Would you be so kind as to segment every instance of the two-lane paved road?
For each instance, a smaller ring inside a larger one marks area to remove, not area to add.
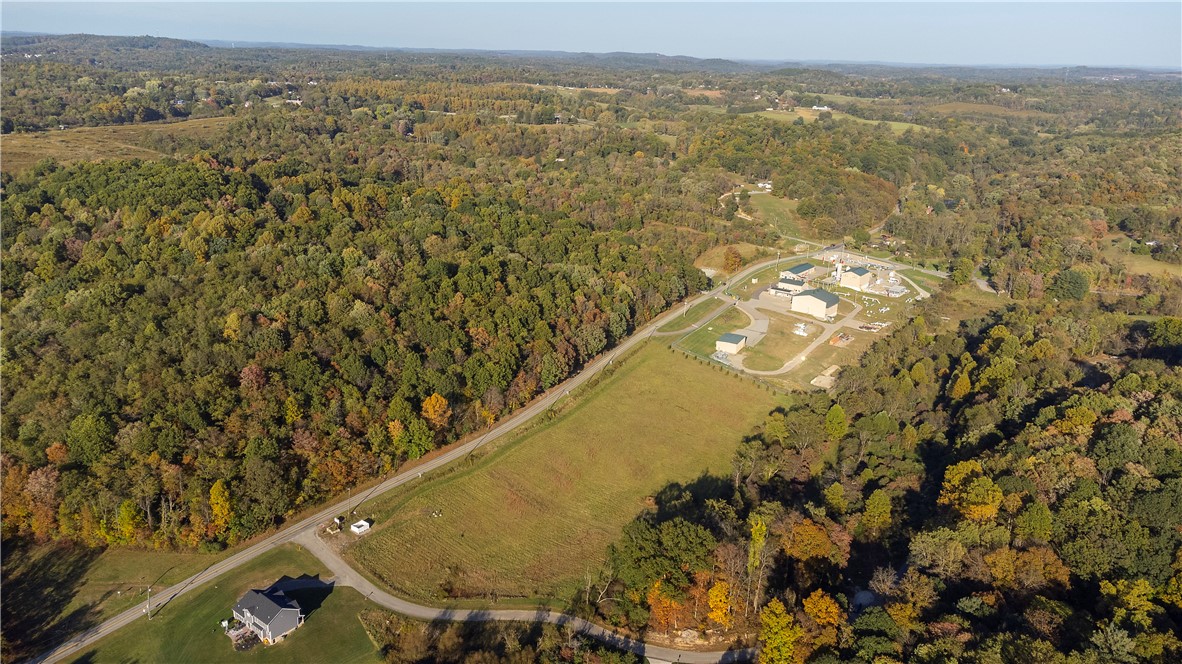
[[[210,566],[204,570],[152,596],[153,614],[164,608],[169,602],[250,561],[276,546],[295,540],[301,533],[310,530],[340,514],[346,514],[362,503],[465,456],[482,446],[501,438],[548,409],[570,391],[587,382],[612,362],[614,358],[646,340],[662,325],[676,317],[681,311],[680,306],[672,309],[642,327],[612,350],[587,365],[582,371],[499,423],[486,433],[385,481],[368,491],[359,491],[313,514]],[[144,606],[137,605],[78,635],[33,661],[49,663],[57,662],[76,654],[106,636],[144,616]],[[716,662],[750,658],[750,653],[740,652],[693,653],[663,649],[675,661],[680,654],[682,661]],[[729,283],[736,283],[756,272],[776,263],[777,258],[752,265],[712,290],[688,300],[689,306],[722,293]],[[589,629],[586,633],[597,638],[602,634],[605,641],[614,644],[619,637],[601,628]],[[573,617],[550,612],[548,622],[578,620]],[[455,613],[445,610],[431,609],[449,615]]]

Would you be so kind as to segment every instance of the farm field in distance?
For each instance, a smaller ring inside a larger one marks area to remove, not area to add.
[[[326,595],[324,590],[294,590],[287,593],[300,603],[307,620],[282,642],[272,646],[257,645],[247,652],[236,652],[219,624],[221,620],[230,618],[233,606],[247,589],[266,588],[283,576],[296,578],[306,574],[325,578],[326,571],[316,557],[289,543],[261,556],[242,567],[224,575],[199,591],[180,597],[155,611],[151,621],[138,621],[112,634],[72,661],[81,663],[166,662],[178,664],[194,664],[242,662],[265,664],[272,662],[290,662],[359,664],[382,661],[357,615],[369,606],[361,595],[351,588],[334,588]]]
[[[588,391],[557,420],[527,432],[470,466],[428,481],[419,487],[377,499],[367,510],[376,520],[375,531],[344,552],[357,567],[409,599],[436,604],[449,599],[552,599],[560,603],[574,596],[586,573],[599,569],[608,545],[617,539],[623,527],[647,508],[649,498],[674,481],[687,485],[706,475],[725,476],[740,439],[733,432],[749,430],[777,405],[779,398],[762,388],[672,351],[663,344],[650,343],[629,358],[616,373]]]
[[[51,158],[63,163],[109,159],[156,159],[165,155],[147,146],[145,142],[155,135],[170,135],[190,137],[205,137],[221,133],[234,117],[224,116],[185,120],[176,122],[131,124],[93,127],[81,127],[43,132],[5,134],[0,140],[0,167],[4,172],[15,173],[31,167],[42,159]]]

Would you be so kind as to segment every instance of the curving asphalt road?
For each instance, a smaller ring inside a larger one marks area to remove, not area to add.
[[[584,384],[609,365],[615,358],[651,337],[657,328],[676,317],[682,309],[675,307],[639,329],[613,349],[587,365],[582,371],[496,425],[483,435],[447,451],[387,480],[368,490],[360,490],[220,561],[153,596],[152,607],[154,615],[177,597],[189,592],[238,567],[279,545],[297,540],[301,535],[338,515],[349,513],[362,503],[472,453],[478,448],[504,436],[550,408],[573,389]],[[708,653],[661,648],[626,638],[578,618],[554,612],[491,611],[463,612],[415,605],[382,593],[403,609],[389,607],[416,617],[422,617],[417,612],[427,612],[431,620],[543,620],[560,624],[570,624],[580,631],[612,645],[636,652],[640,648],[655,658],[699,663],[741,661],[753,658],[753,650],[725,651]],[[144,607],[137,605],[78,635],[33,660],[36,664],[57,662],[77,654],[106,636],[144,616]],[[752,265],[713,289],[688,300],[689,306],[722,293],[726,287],[776,263],[777,258]]]
[[[583,619],[542,608],[531,610],[488,610],[442,609],[415,604],[387,593],[357,572],[330,546],[321,540],[315,531],[305,530],[294,540],[320,559],[335,577],[334,584],[352,587],[371,601],[401,614],[422,620],[437,621],[487,622],[493,621],[545,622],[569,627],[578,633],[586,635],[619,649],[628,651],[646,658],[695,664],[711,664],[717,662],[735,662],[752,660],[755,656],[754,649],[735,650],[716,652],[693,652],[652,645],[622,635]]]

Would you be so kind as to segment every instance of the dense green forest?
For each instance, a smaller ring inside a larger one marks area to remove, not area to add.
[[[1182,351],[1182,319],[1164,319],[1151,325],[1114,322],[1095,343],[1077,329],[1106,317],[1091,304],[1016,306],[951,332],[934,333],[922,316],[874,346],[858,367],[843,372],[836,395],[803,394],[743,441],[727,485],[673,485],[657,496],[658,507],[629,526],[599,577],[588,586],[586,609],[615,624],[656,633],[699,628],[723,640],[758,633],[762,661],[1167,662],[1182,656]]]
[[[802,239],[831,239],[946,271],[957,286],[975,280],[999,293],[999,311],[951,330],[938,323],[946,305],[939,295],[840,377],[835,393],[803,393],[746,437],[729,479],[672,487],[624,535],[578,609],[624,628],[656,634],[697,628],[723,643],[761,643],[767,661],[1173,661],[1181,657],[1182,577],[1182,102],[1175,79],[1141,72],[1107,80],[1100,71],[891,70],[874,67],[780,68],[656,56],[557,57],[287,49],[222,49],[176,40],[71,36],[3,39],[3,134],[226,116],[226,130],[194,138],[156,133],[143,146],[167,155],[158,160],[53,161],[0,176],[0,288],[3,334],[0,522],[5,547],[52,540],[102,546],[218,551],[278,526],[295,514],[492,424],[559,383],[662,312],[711,285],[693,261],[712,247],[742,243],[787,252]],[[760,180],[793,205],[801,239],[759,219],[747,195],[719,203],[735,185]],[[441,648],[415,636],[406,652]],[[489,648],[489,657],[529,658]],[[832,106],[807,118],[796,110]]]

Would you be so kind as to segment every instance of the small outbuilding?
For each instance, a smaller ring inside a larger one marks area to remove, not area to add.
[[[296,601],[285,596],[282,590],[252,590],[247,592],[238,602],[233,609],[233,617],[255,633],[263,644],[268,645],[278,642],[303,623],[305,617]]]
[[[867,269],[863,267],[855,267],[843,272],[840,278],[840,286],[861,292],[867,289],[873,283],[873,274]]]
[[[791,307],[792,311],[807,314],[819,319],[834,318],[837,314],[839,299],[837,295],[820,289],[814,289],[797,294],[792,298]]]
[[[352,532],[359,535],[371,530],[371,520],[365,519],[355,523],[350,526]]]
[[[747,337],[743,335],[732,333],[728,333],[722,335],[716,342],[716,351],[724,352],[730,354],[738,354],[746,345]]]

